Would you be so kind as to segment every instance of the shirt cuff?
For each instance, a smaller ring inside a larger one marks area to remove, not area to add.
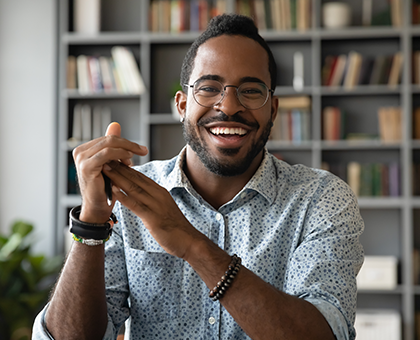
[[[334,334],[336,339],[349,340],[349,333],[346,320],[340,311],[333,305],[324,300],[313,298],[305,298],[305,300],[309,302],[315,306],[322,314],[328,323]]]
[[[47,329],[45,322],[45,318],[46,312],[48,308],[48,303],[41,312],[37,316],[34,322],[32,333],[32,340],[54,340],[54,339]],[[111,319],[108,314],[108,319],[107,328],[103,340],[114,340],[116,337],[116,332]]]

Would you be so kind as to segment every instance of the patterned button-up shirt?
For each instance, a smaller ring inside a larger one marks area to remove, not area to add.
[[[355,339],[355,332],[353,327],[356,305],[356,275],[363,261],[363,251],[359,238],[364,226],[355,197],[348,185],[330,173],[300,165],[291,166],[265,151],[265,156],[258,170],[244,188],[231,200],[217,210],[212,207],[195,191],[182,169],[185,150],[172,160],[151,162],[137,169],[168,190],[180,209],[191,224],[229,254],[237,253],[242,259],[243,265],[267,282],[282,291],[310,302],[325,316],[337,339]],[[121,325],[129,318],[126,324],[128,339],[191,339],[250,339],[219,302],[213,302],[208,296],[208,288],[188,263],[166,253],[153,238],[137,216],[117,202],[114,211],[119,221],[110,240],[106,244],[105,276],[108,307],[108,327],[104,339],[114,339]],[[34,339],[48,339],[42,325],[43,311],[34,325]]]

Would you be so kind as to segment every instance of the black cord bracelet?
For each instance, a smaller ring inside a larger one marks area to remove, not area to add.
[[[214,288],[210,291],[209,296],[214,302],[222,298],[230,286],[236,276],[238,272],[241,267],[241,258],[234,254],[231,258],[231,262],[229,265],[228,269]]]

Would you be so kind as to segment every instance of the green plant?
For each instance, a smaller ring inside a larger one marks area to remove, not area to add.
[[[30,250],[34,240],[29,236],[33,230],[33,226],[20,220],[12,225],[10,236],[0,236],[0,339],[25,340],[30,338],[32,325],[36,315],[47,301],[50,290],[55,280],[62,262],[61,257],[52,257],[48,258],[43,255],[32,255]]]

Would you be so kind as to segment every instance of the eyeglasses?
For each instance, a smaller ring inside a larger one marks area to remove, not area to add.
[[[268,88],[264,83],[256,82],[248,82],[244,83],[239,86],[231,85],[224,85],[217,80],[205,79],[198,79],[193,85],[185,84],[183,85],[192,88],[194,100],[200,105],[204,107],[212,107],[220,103],[225,97],[227,87],[232,87],[236,89],[236,95],[241,105],[248,109],[258,109],[265,105],[269,97],[269,94],[275,92]]]

